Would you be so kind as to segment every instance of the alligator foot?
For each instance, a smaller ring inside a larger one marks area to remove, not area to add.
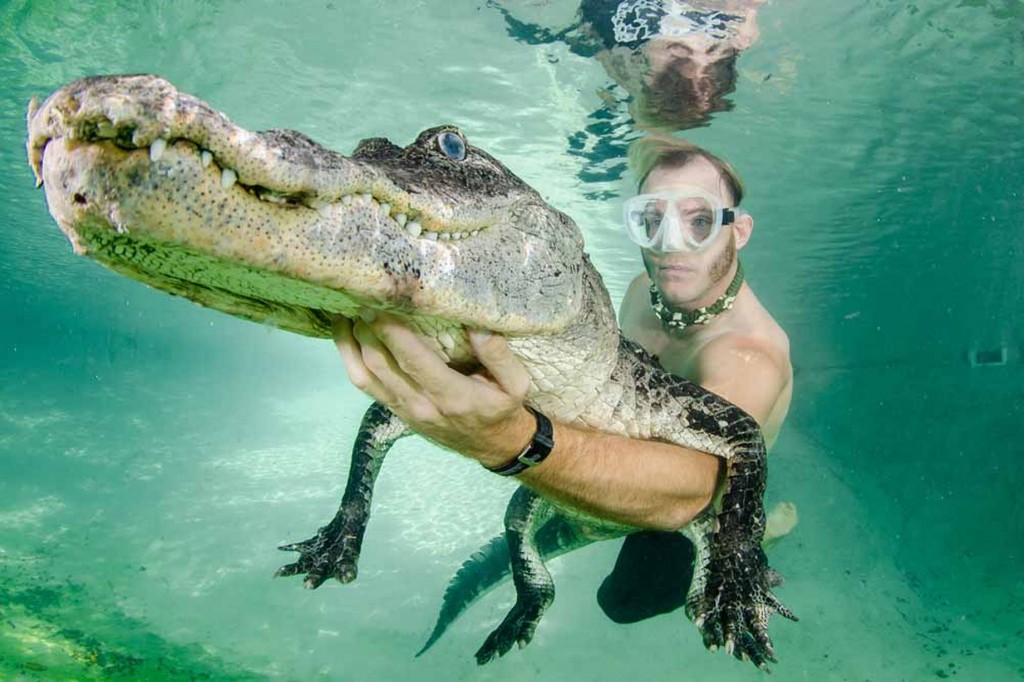
[[[525,647],[532,639],[537,626],[544,612],[553,599],[553,593],[549,599],[542,596],[537,600],[524,601],[519,599],[500,625],[490,634],[485,642],[475,655],[478,664],[483,665],[498,657],[502,656],[509,651],[514,643],[518,643],[520,649]]]
[[[358,534],[347,530],[342,526],[332,523],[319,529],[315,536],[300,542],[283,545],[278,548],[284,551],[296,551],[300,553],[298,561],[282,567],[275,572],[275,577],[307,574],[302,586],[308,589],[315,589],[332,577],[343,583],[351,583],[357,576],[357,567],[360,551],[361,539]]]
[[[356,579],[361,548],[370,514],[374,483],[387,452],[397,439],[411,432],[396,416],[380,403],[373,403],[364,415],[352,452],[348,480],[341,504],[334,518],[325,526],[319,528],[315,536],[304,541],[278,547],[284,551],[296,551],[300,553],[298,561],[280,568],[274,576],[290,576],[305,573],[304,588],[315,589],[332,577],[343,583],[350,583]]]
[[[767,669],[767,662],[776,662],[775,653],[767,631],[768,619],[775,612],[795,622],[798,618],[770,592],[770,586],[782,578],[768,568],[764,553],[759,546],[752,549],[710,560],[708,568],[709,581],[703,592],[688,611],[702,634],[705,646],[712,651],[724,646],[726,651],[740,660],[749,660],[761,669]]]

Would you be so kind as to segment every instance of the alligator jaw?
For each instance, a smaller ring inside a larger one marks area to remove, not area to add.
[[[285,206],[304,206],[317,209],[336,202],[347,205],[357,197],[376,201],[392,219],[414,237],[455,241],[477,234],[486,224],[483,220],[469,221],[462,225],[452,224],[451,218],[412,207],[413,197],[370,168],[324,148],[298,132],[279,130],[254,133],[237,126],[200,100],[177,91],[171,84],[155,76],[124,76],[86,79],[67,86],[51,96],[41,108],[36,97],[30,101],[27,116],[29,131],[27,146],[29,160],[38,186],[43,184],[42,160],[46,146],[54,137],[82,143],[110,142],[125,150],[145,150],[154,163],[160,160],[169,143],[189,142],[198,150],[203,165],[218,168],[225,189],[237,183],[258,199]]]
[[[229,313],[318,337],[327,335],[331,315],[352,315],[360,305],[398,311],[419,317],[427,327],[481,327],[516,336],[559,333],[576,316],[582,296],[579,258],[580,240],[576,227],[488,155],[471,148],[464,168],[431,154],[434,137],[455,128],[430,129],[404,151],[384,140],[364,141],[348,159],[293,131],[250,132],[231,123],[224,115],[153,75],[89,78],[56,91],[42,106],[30,103],[28,156],[38,181],[44,184],[50,210],[77,250],[133,278]]]

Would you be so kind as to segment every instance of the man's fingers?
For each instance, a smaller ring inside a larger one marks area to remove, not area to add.
[[[362,359],[360,347],[353,335],[352,321],[347,318],[338,318],[332,326],[333,339],[337,349],[342,358],[350,380],[361,389],[372,381],[372,376]]]
[[[470,330],[469,337],[471,344],[477,357],[499,386],[508,394],[518,399],[524,398],[531,384],[531,378],[525,367],[512,353],[504,337],[484,331]]]
[[[389,347],[376,335],[375,329],[362,322],[356,322],[353,326],[353,336],[360,349],[361,358],[370,373],[389,395],[390,399],[382,402],[399,410],[411,410],[425,418],[430,411],[426,406],[427,401],[422,398],[423,387],[417,383],[416,378],[407,374],[399,364]]]
[[[359,342],[355,339],[352,321],[346,318],[339,318],[332,326],[334,342],[343,360],[349,379],[356,387],[372,396],[375,400],[388,404],[395,398],[385,387],[365,364]]]
[[[432,347],[428,345],[418,334],[401,322],[385,314],[378,314],[376,320],[372,325],[373,332],[378,335],[400,370],[425,392],[440,400],[445,401],[465,394],[468,389],[467,378],[453,371]]]

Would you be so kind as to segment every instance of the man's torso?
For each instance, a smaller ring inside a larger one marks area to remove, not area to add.
[[[753,347],[770,356],[779,366],[783,367],[788,378],[768,416],[761,425],[768,445],[773,443],[787,414],[792,394],[792,369],[789,356],[789,341],[784,331],[758,301],[748,286],[742,288],[732,309],[713,319],[709,324],[696,326],[681,332],[667,332],[649,304],[649,280],[642,274],[631,283],[620,309],[620,325],[625,336],[634,341],[656,356],[667,371],[703,385],[701,366],[702,355],[711,344],[733,344]]]

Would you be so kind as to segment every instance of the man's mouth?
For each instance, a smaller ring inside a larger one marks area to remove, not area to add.
[[[657,268],[662,271],[666,271],[672,273],[677,273],[682,274],[693,273],[697,271],[695,267],[679,264],[658,264]]]

